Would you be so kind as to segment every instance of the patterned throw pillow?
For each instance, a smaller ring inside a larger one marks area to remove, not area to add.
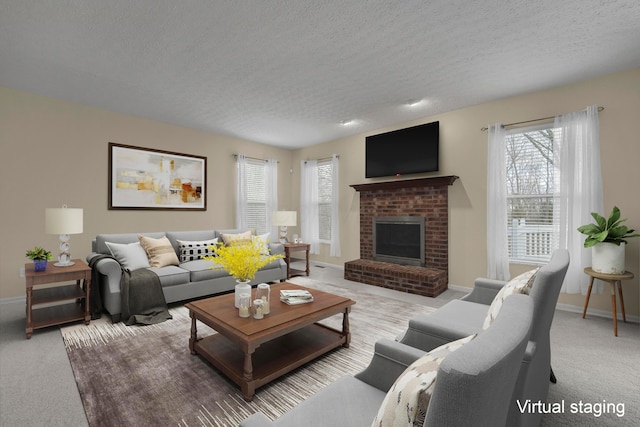
[[[139,242],[128,244],[121,244],[109,242],[104,242],[110,251],[114,258],[116,258],[123,268],[133,271],[138,269],[151,267],[150,266],[147,254]]]
[[[176,240],[179,246],[180,258],[180,262],[186,262],[201,259],[207,256],[215,256],[215,252],[209,247],[216,245],[219,239],[215,238],[216,239],[205,241],[188,241]]]
[[[396,380],[385,397],[371,427],[412,426],[423,426],[429,403],[435,387],[437,372],[441,363],[445,357],[472,340],[476,334],[443,345],[429,352],[411,364]]]
[[[261,255],[263,255],[268,256],[270,253],[268,243],[269,243],[270,233],[266,233],[261,235],[252,237],[252,242],[255,243],[256,241],[260,241],[261,247]]]
[[[252,235],[252,230],[245,231],[247,232],[236,234],[228,234],[222,233],[221,236],[224,243],[228,246],[234,246],[246,244],[251,243]]]
[[[536,269],[528,271],[518,276],[510,281],[505,285],[502,288],[494,298],[490,306],[482,327],[484,331],[491,325],[497,316],[506,297],[513,294],[524,294],[528,295],[533,285],[535,279],[535,275],[540,268],[536,268]]]
[[[178,265],[179,261],[175,251],[169,240],[166,236],[158,239],[153,238],[140,235],[138,235],[140,243],[147,253],[149,260],[150,266],[157,268],[169,265]]]

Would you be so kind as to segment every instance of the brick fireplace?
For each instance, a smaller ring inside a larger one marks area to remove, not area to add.
[[[448,205],[448,187],[459,177],[455,176],[440,177],[351,185],[360,195],[360,259],[346,262],[344,275],[345,279],[416,294],[434,297],[445,291],[448,286],[448,228],[449,224]],[[409,266],[374,260],[373,249],[373,218],[377,216],[421,216],[425,218],[425,267]]]

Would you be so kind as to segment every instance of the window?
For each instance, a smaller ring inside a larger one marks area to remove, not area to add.
[[[266,168],[264,162],[252,160],[247,160],[246,168],[247,198],[247,228],[255,230],[255,234],[262,234],[267,232],[268,228],[266,222],[267,215],[266,192]]]
[[[557,246],[554,229],[558,222],[558,212],[554,197],[557,185],[557,174],[553,151],[554,143],[560,136],[560,129],[554,129],[553,124],[515,129],[507,132],[506,139],[507,222],[509,260],[533,264],[549,261],[552,252]]]
[[[319,220],[319,237],[321,242],[326,243],[330,243],[331,239],[332,213],[332,164],[331,160],[318,162],[318,198]]]

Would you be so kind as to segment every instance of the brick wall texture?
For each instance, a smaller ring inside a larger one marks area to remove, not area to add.
[[[390,189],[378,189],[360,192],[360,260],[345,262],[345,279],[427,296],[436,296],[447,289],[448,279],[448,184],[439,184],[431,186],[424,185]],[[423,216],[425,220],[425,267],[403,266],[373,260],[373,220],[374,216]]]

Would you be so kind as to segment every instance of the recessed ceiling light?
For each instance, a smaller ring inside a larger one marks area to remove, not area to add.
[[[420,105],[426,101],[423,99],[414,99],[407,101],[406,104],[404,104],[410,107],[415,107]]]
[[[350,126],[355,124],[356,123],[355,120],[343,120],[339,123],[343,126]]]

